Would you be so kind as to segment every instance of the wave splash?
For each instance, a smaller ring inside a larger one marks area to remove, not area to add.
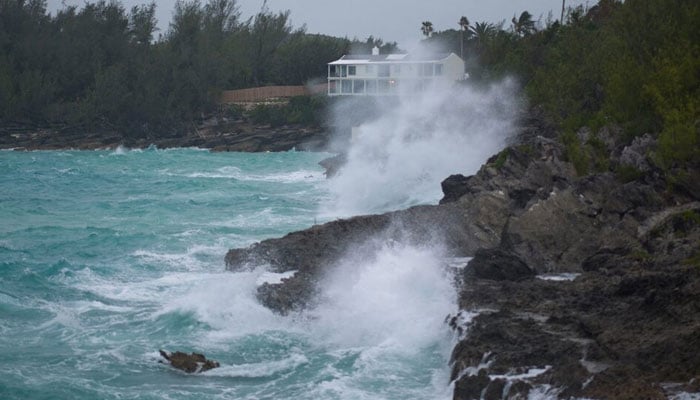
[[[331,199],[321,206],[321,214],[338,217],[381,212],[427,203],[434,203],[441,197],[440,182],[448,176],[455,173],[472,174],[492,155],[501,149],[513,133],[520,105],[514,80],[506,80],[485,88],[477,88],[465,85],[453,87],[436,86],[420,96],[400,96],[397,104],[378,103],[382,110],[380,118],[357,127],[348,152],[346,164],[329,183]]]

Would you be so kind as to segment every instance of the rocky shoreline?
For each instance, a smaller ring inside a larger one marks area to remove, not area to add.
[[[0,128],[0,149],[12,149],[21,151],[74,149],[79,150],[112,149],[122,146],[129,148],[145,148],[153,145],[159,148],[194,147],[209,149],[213,151],[269,152],[294,150],[320,151],[326,148],[330,140],[330,134],[328,128],[297,125],[276,126],[256,124],[242,119],[232,120],[220,117],[212,117],[187,133],[178,135],[164,136],[131,137],[118,132],[103,129],[95,130],[65,127],[37,127],[14,124],[6,124]]]
[[[264,284],[257,289],[260,302],[282,314],[313,305],[322,274],[351,249],[360,254],[384,241],[396,241],[415,244],[442,243],[451,257],[474,257],[457,274],[460,313],[446,319],[458,338],[451,358],[454,399],[524,399],[537,392],[561,398],[580,397],[602,399],[663,399],[680,392],[700,393],[700,269],[700,172],[693,168],[662,174],[649,159],[654,140],[645,136],[626,146],[615,142],[613,134],[599,133],[612,162],[642,172],[632,180],[607,172],[578,177],[551,128],[535,118],[512,145],[492,158],[473,176],[452,175],[442,183],[444,197],[440,205],[415,207],[398,212],[334,221],[276,239],[266,240],[245,249],[232,249],[226,256],[227,270],[240,270],[252,265],[268,264],[273,272],[298,271],[280,284]]]

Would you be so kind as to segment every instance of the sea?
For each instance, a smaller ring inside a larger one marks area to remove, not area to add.
[[[458,311],[453,266],[439,243],[408,245],[374,237],[375,246],[351,246],[348,255],[325,267],[315,302],[303,311],[282,316],[260,305],[255,294],[260,284],[278,282],[287,275],[276,274],[263,264],[234,272],[225,271],[225,252],[339,218],[396,210],[419,204],[436,204],[442,196],[440,182],[452,173],[473,174],[513,136],[520,105],[513,80],[483,88],[457,87],[439,88],[383,105],[378,117],[356,128],[346,152],[348,160],[338,175],[328,180],[318,162],[332,154],[295,151],[272,153],[217,153],[199,149],[118,149],[90,151],[0,151],[0,399],[268,399],[427,400],[452,398],[449,358],[457,339],[444,318]],[[192,376],[161,362],[159,350],[202,353],[222,366]],[[339,125],[350,106],[332,112]],[[373,254],[351,254],[370,247]]]
[[[0,151],[0,399],[451,399],[449,356],[456,339],[443,318],[457,309],[453,283],[434,249],[388,244],[365,264],[340,263],[323,284],[323,302],[307,310],[282,317],[259,304],[255,296],[258,285],[282,279],[262,265],[239,272],[225,271],[224,256],[228,249],[245,247],[264,239],[280,236],[346,215],[331,212],[338,199],[318,162],[331,154],[293,151],[277,153],[216,153],[198,149],[162,149],[153,148],[86,151]],[[221,367],[192,376],[163,363],[158,349],[201,353],[221,363]],[[440,186],[426,198],[409,197],[411,202],[436,202]],[[382,201],[380,206],[389,209],[408,205],[400,202]],[[383,209],[354,207],[352,211],[377,212]]]

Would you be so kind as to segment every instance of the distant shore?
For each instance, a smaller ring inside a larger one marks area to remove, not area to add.
[[[215,151],[263,152],[270,151],[287,151],[293,149],[311,151],[321,151],[327,147],[330,134],[326,128],[301,125],[289,125],[273,126],[266,124],[257,124],[242,120],[212,119],[184,134],[132,137],[119,132],[106,129],[95,129],[36,127],[14,124],[0,125],[0,149],[13,149],[19,151],[48,150],[64,150],[68,149],[83,150],[112,149],[122,146],[130,148],[145,148],[153,145],[159,148],[192,147],[206,148]]]

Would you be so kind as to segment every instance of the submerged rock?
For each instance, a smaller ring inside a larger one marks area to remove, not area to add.
[[[188,373],[201,373],[221,366],[219,362],[207,359],[204,355],[193,352],[189,354],[177,351],[175,352],[169,353],[163,350],[159,350],[161,356],[171,364],[174,368],[179,369]]]

